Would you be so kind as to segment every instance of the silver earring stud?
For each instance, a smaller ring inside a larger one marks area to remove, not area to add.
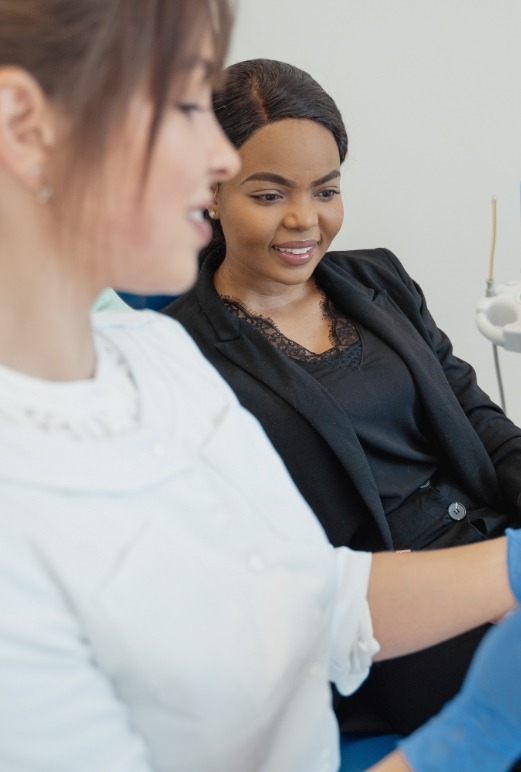
[[[53,196],[53,191],[51,187],[47,185],[42,184],[40,188],[36,191],[36,197],[38,201],[42,204],[47,204]]]
[[[39,188],[35,192],[36,199],[42,204],[47,204],[53,196],[53,190],[51,186],[42,181]],[[36,178],[40,178],[42,175],[42,169],[41,164],[36,162],[31,169],[31,174]]]

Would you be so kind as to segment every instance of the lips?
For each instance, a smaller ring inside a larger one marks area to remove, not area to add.
[[[212,231],[210,223],[204,218],[203,209],[199,208],[193,208],[188,211],[187,218],[192,224],[198,233],[202,243],[202,245],[209,243],[212,236]]]
[[[280,255],[284,261],[292,265],[301,265],[307,263],[311,259],[318,244],[318,241],[303,241],[299,242],[288,242],[272,246],[272,249]]]

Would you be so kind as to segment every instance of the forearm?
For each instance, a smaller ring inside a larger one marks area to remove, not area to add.
[[[516,602],[509,583],[506,555],[506,539],[504,537],[477,544],[443,550],[403,553],[380,553],[374,556],[369,585],[368,598],[376,638],[382,647],[376,659],[384,659],[398,656],[427,647],[489,621],[499,619],[515,606]]]
[[[399,751],[395,751],[389,755],[368,770],[368,772],[411,772],[411,768],[406,762],[404,758]]]

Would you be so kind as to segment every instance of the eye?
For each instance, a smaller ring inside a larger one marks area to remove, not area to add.
[[[204,113],[208,112],[209,108],[199,103],[195,102],[178,102],[175,107],[181,112],[188,117],[190,117],[197,113]]]
[[[340,194],[340,191],[334,188],[330,188],[319,191],[318,196],[320,198],[324,200],[329,200]]]
[[[252,195],[252,198],[261,202],[267,203],[271,203],[279,200],[283,197],[278,193],[270,192],[268,193]]]

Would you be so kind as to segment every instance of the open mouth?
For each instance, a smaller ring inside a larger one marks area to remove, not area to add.
[[[298,246],[293,244],[281,245],[276,245],[272,247],[285,261],[293,265],[300,265],[309,261],[312,257],[319,243],[315,241],[313,242],[309,242]]]

